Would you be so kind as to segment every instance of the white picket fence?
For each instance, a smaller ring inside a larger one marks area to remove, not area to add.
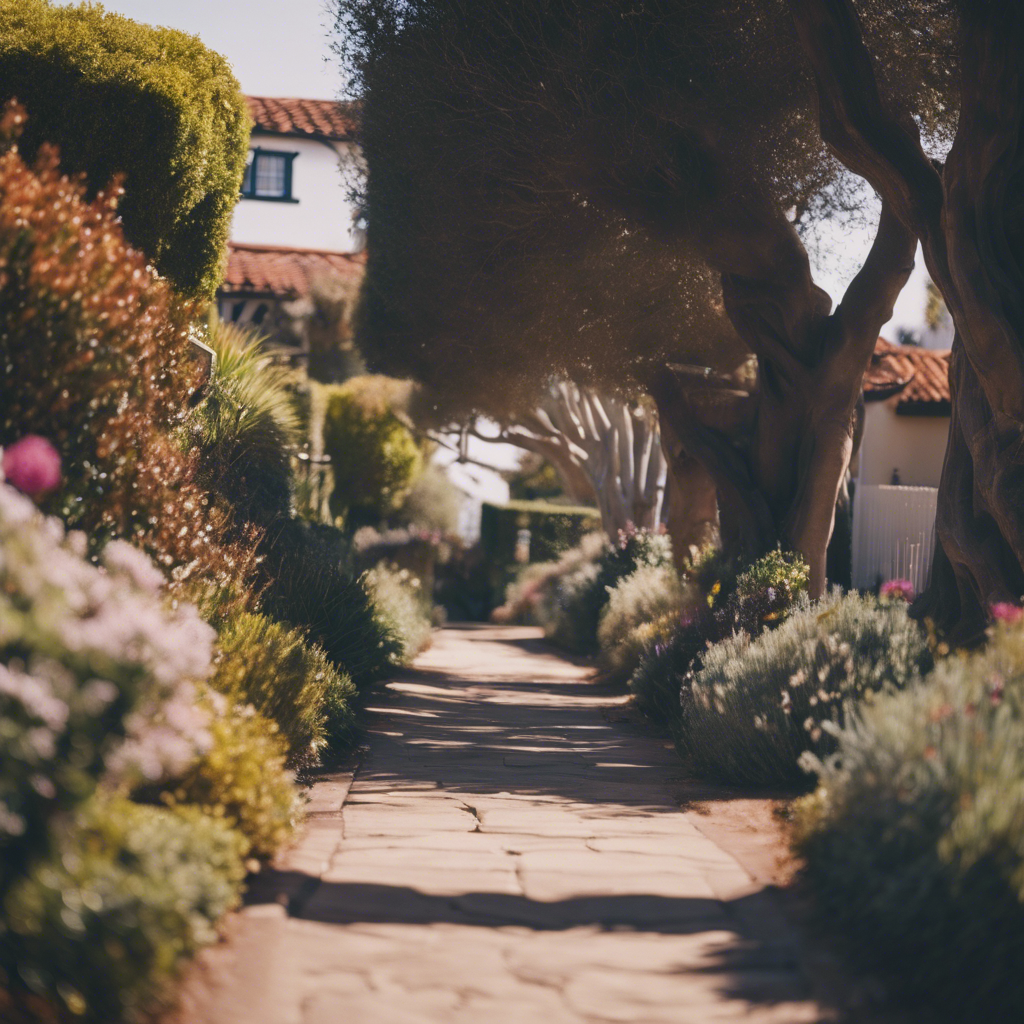
[[[864,485],[856,487],[854,498],[853,541],[853,585],[858,588],[870,589],[880,580],[905,579],[910,581],[918,593],[927,585],[934,549],[934,526],[936,509],[937,489],[929,487],[888,485]]]

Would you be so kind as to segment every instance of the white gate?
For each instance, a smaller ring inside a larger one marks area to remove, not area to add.
[[[865,590],[874,587],[879,580],[906,579],[913,584],[915,592],[920,593],[927,584],[933,555],[937,489],[929,487],[888,485],[858,485],[855,490],[853,528],[853,586]]]

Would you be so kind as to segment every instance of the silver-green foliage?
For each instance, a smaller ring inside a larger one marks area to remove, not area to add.
[[[839,733],[837,754],[818,763],[819,789],[799,804],[795,839],[822,915],[877,967],[894,970],[894,983],[914,999],[930,1004],[944,1021],[1024,1020],[1024,971],[1020,970],[1024,941],[1024,631],[1014,626],[998,628],[986,651],[970,656],[954,656],[940,663],[923,682],[903,692],[882,696]]]
[[[432,625],[430,613],[430,596],[423,594],[421,581],[407,570],[382,562],[364,576],[365,583],[381,618],[390,628],[401,644],[402,652],[397,659],[406,664],[411,662],[415,656],[428,647],[431,641]]]
[[[903,688],[931,666],[925,633],[909,617],[903,602],[883,603],[851,593],[841,597],[837,591],[818,602],[801,601],[782,624],[754,639],[742,632],[711,647],[703,654],[701,668],[684,681],[680,695],[681,713],[678,737],[682,753],[701,774],[731,782],[760,785],[801,783],[807,779],[798,763],[805,751],[825,756],[835,747],[831,724],[844,725],[851,708],[882,690]]]

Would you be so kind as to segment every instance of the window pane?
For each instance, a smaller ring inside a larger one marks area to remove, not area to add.
[[[254,153],[250,150],[247,160],[242,183],[241,190],[244,194],[249,194],[252,190],[252,174],[254,157]]]
[[[272,196],[281,197],[285,196],[285,173],[287,156],[280,154],[261,153],[256,157],[255,178],[255,194],[259,196]]]

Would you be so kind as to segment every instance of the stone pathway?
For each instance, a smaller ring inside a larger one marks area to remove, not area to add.
[[[680,765],[673,751],[623,713],[623,700],[590,683],[587,671],[555,656],[532,629],[462,627],[438,632],[433,648],[372,701],[367,751],[353,783],[341,776],[315,785],[306,837],[256,888],[255,902],[234,921],[232,939],[205,958],[188,983],[177,1019],[188,1024],[571,1024],[603,1022],[799,1024],[834,1019],[812,999],[801,965],[801,946],[774,896],[700,830],[697,816],[679,809]]]

